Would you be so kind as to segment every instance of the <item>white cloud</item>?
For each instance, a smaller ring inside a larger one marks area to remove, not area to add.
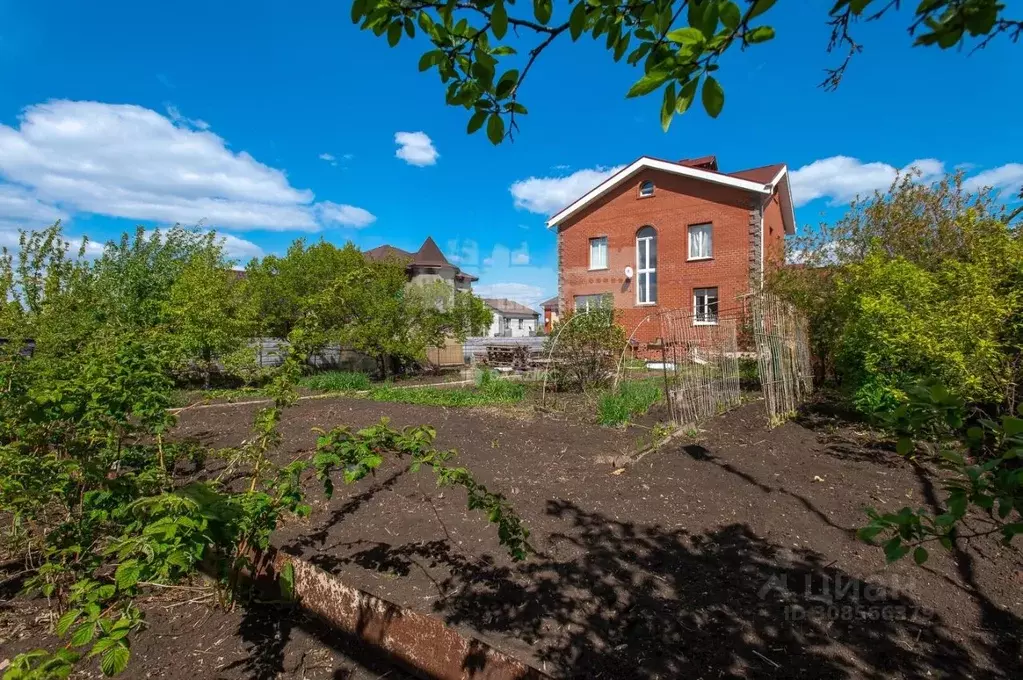
[[[615,166],[579,170],[569,175],[561,177],[533,177],[515,182],[510,188],[514,201],[515,207],[539,214],[549,215],[567,206],[598,185],[625,166]]]
[[[244,265],[250,260],[255,257],[262,257],[266,254],[261,247],[254,243],[245,239],[240,238],[231,234],[218,233],[218,238],[223,240],[223,249],[228,258],[235,260]]]
[[[168,104],[166,110],[169,117],[175,124],[187,127],[191,127],[203,131],[210,129],[210,124],[203,120],[199,119],[194,119],[188,118],[182,115],[176,106]]]
[[[395,141],[399,148],[395,151],[395,156],[404,160],[411,165],[420,166],[434,165],[439,155],[430,138],[425,132],[420,131],[416,132],[396,132]]]
[[[511,253],[510,260],[510,265],[520,266],[529,265],[530,259],[527,242],[522,242],[521,247]]]
[[[14,219],[38,222],[38,226],[43,226],[43,223],[50,224],[59,219],[67,219],[67,214],[63,211],[54,206],[41,201],[29,191],[19,186],[7,184],[0,184],[0,219]]]
[[[970,191],[979,191],[986,188],[990,188],[1008,197],[1018,196],[1023,184],[1023,163],[1009,163],[999,167],[983,171],[964,181],[964,188]]]
[[[202,122],[186,119],[173,107],[168,107],[170,118],[140,106],[59,100],[26,108],[17,127],[0,126],[0,177],[25,189],[41,211],[82,212],[163,223],[206,224],[216,228],[318,231],[323,226],[317,219],[320,210],[311,191],[292,187],[283,171],[258,162],[246,152],[233,152],[222,138],[207,130]],[[4,188],[5,195],[13,195],[14,189]],[[11,216],[0,210],[0,218]]]
[[[519,303],[531,308],[538,308],[540,303],[551,296],[545,294],[544,289],[538,286],[523,283],[506,282],[473,286],[473,291],[478,297],[493,298],[505,298]]]
[[[325,161],[332,162],[336,160],[332,154],[328,153],[320,153],[318,158]]]
[[[864,163],[857,159],[845,156],[835,156],[815,161],[792,172],[790,178],[794,202],[797,207],[819,198],[829,198],[832,205],[847,203],[858,196],[864,196],[888,188],[898,175],[916,169],[922,174],[921,181],[932,181],[944,174],[944,163],[935,159],[922,159],[914,161],[901,170],[882,162]]]
[[[367,210],[352,205],[340,204],[326,201],[316,204],[318,214],[321,221],[329,226],[335,224],[347,227],[360,228],[367,226],[375,221],[376,217]]]

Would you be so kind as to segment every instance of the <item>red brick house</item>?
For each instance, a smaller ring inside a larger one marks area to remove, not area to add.
[[[795,220],[787,168],[783,163],[730,173],[719,172],[715,156],[671,162],[645,156],[638,159],[550,218],[548,228],[557,229],[559,266],[559,308],[564,312],[588,308],[610,295],[624,325],[630,333],[651,313],[679,308],[692,311],[695,325],[714,325],[720,316],[741,307],[741,296],[762,283],[766,269],[784,262],[784,235],[795,233]],[[642,325],[635,338],[647,343],[657,338],[660,326],[653,320]]]

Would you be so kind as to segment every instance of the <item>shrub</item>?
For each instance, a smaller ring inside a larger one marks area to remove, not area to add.
[[[328,371],[303,377],[298,384],[309,389],[330,392],[348,392],[368,390],[371,386],[371,382],[367,374],[356,372],[334,371]]]
[[[654,381],[633,381],[621,383],[615,391],[602,396],[598,405],[598,421],[601,425],[610,426],[620,426],[626,424],[635,416],[645,414],[653,404],[662,397],[662,391]]]
[[[609,305],[584,312],[567,314],[554,328],[544,345],[545,355],[550,355],[552,361],[549,378],[558,389],[573,388],[581,391],[606,384],[614,375],[619,357],[626,343],[626,331],[615,322],[614,310]]]
[[[820,364],[841,385],[855,407],[863,413],[893,410],[906,400],[906,386],[929,380],[954,386],[966,401],[1012,411],[1016,387],[1023,377],[1023,239],[990,195],[966,192],[958,174],[932,186],[921,185],[911,176],[897,181],[888,193],[854,206],[841,221],[795,243],[803,268],[785,268],[773,282],[774,287],[800,307],[810,320],[812,346]]]

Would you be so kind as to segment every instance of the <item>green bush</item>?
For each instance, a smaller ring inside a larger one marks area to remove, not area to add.
[[[635,416],[645,414],[654,403],[661,399],[663,393],[654,381],[633,381],[621,383],[615,391],[603,395],[598,404],[598,421],[601,425],[610,426],[620,426],[626,424]]]
[[[605,306],[585,312],[569,313],[561,319],[545,342],[543,354],[551,356],[552,362],[549,378],[558,389],[572,388],[582,391],[607,384],[615,374],[618,362],[627,340],[624,328],[616,323],[614,310],[609,302]]]
[[[784,269],[776,278],[773,286],[801,308],[810,321],[812,347],[820,368],[836,380],[859,411],[869,414],[890,412],[906,401],[906,387],[926,380],[953,386],[967,402],[1012,411],[1016,388],[1023,378],[1023,240],[990,194],[971,194],[962,188],[960,174],[931,186],[922,185],[910,177],[901,179],[888,193],[854,206],[840,222],[794,244],[805,267]]]
[[[330,392],[348,392],[368,390],[372,386],[369,378],[365,373],[338,371],[328,371],[308,376],[301,379],[299,384],[303,387],[314,390]]]
[[[490,372],[484,372],[477,378],[477,386],[472,388],[460,387],[437,387],[399,388],[388,386],[378,387],[371,390],[369,397],[375,401],[453,407],[465,407],[513,404],[521,402],[525,396],[526,387],[522,383],[500,378]]]

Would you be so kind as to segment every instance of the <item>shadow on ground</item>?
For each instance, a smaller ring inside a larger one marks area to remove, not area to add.
[[[988,654],[991,669],[978,669],[978,660],[946,631],[942,621],[891,584],[865,583],[826,563],[814,551],[773,546],[739,523],[695,536],[682,530],[620,522],[567,502],[549,501],[547,513],[571,521],[574,535],[555,536],[576,555],[567,561],[540,557],[517,567],[504,567],[463,556],[444,541],[393,546],[379,542],[345,559],[320,554],[314,561],[329,571],[338,571],[351,561],[365,568],[406,573],[420,561],[446,564],[453,575],[439,586],[447,593],[435,609],[447,622],[520,639],[533,646],[535,660],[555,676],[596,678],[713,677],[725,675],[832,678],[861,677],[1009,677],[1019,670],[1008,654]],[[1009,613],[997,624],[1020,630],[1020,621]]]

